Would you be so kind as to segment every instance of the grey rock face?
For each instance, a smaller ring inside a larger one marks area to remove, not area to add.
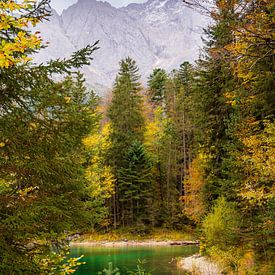
[[[130,56],[136,60],[143,76],[144,83],[154,67],[161,67],[169,71],[177,67],[184,61],[192,62],[198,57],[201,44],[202,27],[206,26],[207,20],[200,15],[183,6],[181,0],[151,0],[143,4],[131,4],[126,7],[118,9],[113,7],[108,2],[99,2],[95,0],[79,0],[78,2],[64,11],[60,17],[54,10],[50,21],[38,26],[44,40],[50,42],[50,46],[38,53],[35,59],[38,63],[54,58],[60,58],[67,57],[76,50],[100,40],[100,50],[94,53],[94,59],[91,65],[83,69],[88,83],[92,85],[98,84],[109,87],[112,85],[119,67],[118,63],[123,58]]]

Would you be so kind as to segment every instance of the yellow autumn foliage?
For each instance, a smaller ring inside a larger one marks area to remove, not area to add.
[[[245,149],[243,154],[239,157],[239,161],[243,164],[244,174],[246,175],[240,195],[250,205],[257,206],[261,206],[273,197],[275,189],[271,182],[275,177],[275,127],[274,123],[266,122],[264,131],[259,133],[256,131],[252,132],[251,129],[257,129],[257,125],[258,123],[250,119],[247,125],[240,134],[240,138],[244,145]]]
[[[159,106],[154,112],[154,120],[151,121],[147,121],[145,129],[144,138],[145,141],[144,142],[145,146],[151,151],[154,151],[154,144],[159,138],[159,136],[161,132],[162,127],[161,118],[162,110]]]
[[[86,172],[86,177],[90,184],[90,194],[92,198],[95,198],[102,197],[105,199],[111,198],[114,192],[114,185],[115,179],[111,171],[111,167],[105,166],[101,167],[101,164],[95,163],[89,167]]]
[[[242,3],[243,7],[239,6],[239,9],[245,11],[244,15],[242,17],[242,21],[238,21],[233,30],[233,34],[234,38],[233,42],[226,46],[226,50],[228,50],[234,59],[232,66],[236,74],[244,83],[244,84],[255,81],[260,77],[262,77],[260,71],[254,71],[253,69],[257,63],[262,61],[263,59],[271,57],[275,52],[273,45],[275,38],[274,29],[273,31],[275,20],[273,15],[272,17],[272,12],[274,9],[274,4],[272,1],[264,0],[247,0]]]
[[[6,35],[1,35],[0,52],[0,68],[8,68],[13,66],[18,63],[24,63],[29,61],[32,59],[27,57],[27,55],[30,51],[35,50],[40,48],[42,41],[39,35],[39,32],[31,33],[27,30],[27,28],[36,26],[43,18],[33,18],[29,16],[28,11],[32,9],[36,1],[24,0],[18,4],[18,1],[8,0],[4,2],[0,2],[0,31],[6,31]]]
[[[90,163],[86,170],[86,178],[89,183],[90,189],[90,193],[91,197],[96,198],[101,198],[106,199],[110,198],[114,193],[115,182],[115,178],[111,171],[111,167],[106,165],[104,162],[104,153],[106,153],[110,146],[110,143],[108,138],[110,133],[110,124],[106,123],[101,130],[94,133],[84,139],[83,142],[87,150],[92,152],[92,156],[90,160]]]
[[[205,207],[203,202],[203,198],[202,189],[205,183],[204,174],[204,164],[207,159],[207,155],[201,151],[194,160],[193,160],[189,169],[189,174],[188,178],[184,182],[184,186],[185,194],[182,198],[184,202],[184,210],[186,215],[196,222],[199,222],[201,218],[205,212]]]
[[[0,148],[5,147],[6,143],[5,145],[5,142],[0,142]]]
[[[147,149],[149,153],[155,154],[156,149],[161,138],[165,135],[163,131],[164,127],[168,123],[168,119],[163,117],[163,110],[161,107],[157,107],[154,111],[153,115],[154,119],[152,120],[148,120],[146,123],[144,135],[144,144]]]

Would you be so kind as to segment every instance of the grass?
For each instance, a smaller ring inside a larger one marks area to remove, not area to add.
[[[125,240],[132,241],[147,241],[151,240],[158,241],[167,241],[171,240],[176,241],[190,241],[195,240],[192,230],[190,228],[186,228],[186,230],[179,231],[159,228],[157,229],[153,229],[149,232],[145,234],[146,233],[135,233],[135,230],[132,228],[123,228],[125,229],[113,230],[106,233],[94,232],[90,232],[83,235],[77,241],[83,242],[87,242],[92,241],[90,242],[113,241],[121,241]]]

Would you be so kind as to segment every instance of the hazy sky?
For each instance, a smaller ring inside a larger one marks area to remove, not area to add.
[[[61,13],[63,9],[64,9],[73,4],[77,2],[77,0],[53,0],[51,1],[51,5],[57,12]],[[112,5],[116,7],[126,6],[127,4],[132,3],[140,3],[148,1],[146,0],[104,0],[110,3]]]

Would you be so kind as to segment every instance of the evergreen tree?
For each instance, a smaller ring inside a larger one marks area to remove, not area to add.
[[[215,23],[208,29],[207,34],[210,39],[206,45],[206,57],[197,64],[198,72],[195,79],[192,91],[192,97],[196,138],[194,145],[196,149],[196,157],[192,163],[191,171],[196,177],[190,177],[186,183],[191,191],[186,198],[189,203],[197,199],[203,199],[206,205],[211,205],[215,199],[219,198],[215,204],[214,212],[207,215],[204,222],[205,228],[208,232],[219,227],[222,240],[238,234],[234,244],[227,244],[223,247],[217,243],[213,244],[208,235],[206,239],[207,252],[228,266],[234,266],[235,272],[253,272],[261,274],[272,274],[272,259],[275,255],[271,251],[274,244],[272,237],[271,214],[274,210],[274,199],[272,188],[273,168],[274,164],[272,138],[274,134],[274,86],[273,82],[274,60],[272,29],[270,17],[275,6],[268,1],[213,1],[214,6],[206,5],[201,0],[187,1],[182,2],[210,13]],[[219,221],[217,208],[223,214],[233,202],[237,202],[234,213],[231,217],[225,215],[224,222]],[[241,216],[242,223],[237,231],[230,226]],[[199,220],[201,216],[188,209],[189,213]],[[252,251],[250,258],[251,265],[246,265],[247,255]],[[198,164],[198,159],[202,162],[203,166]],[[199,207],[206,213],[205,207]],[[199,184],[194,181],[197,177]]]
[[[140,84],[138,81],[140,77],[138,74],[138,69],[135,61],[128,57],[120,62],[120,69],[114,86],[112,102],[111,103],[108,112],[108,116],[111,122],[111,126],[110,141],[111,141],[110,162],[114,167],[120,168],[125,164],[124,159],[130,147],[134,141],[141,142],[143,141],[144,124],[144,120],[142,112],[142,99],[140,94],[141,88]]]
[[[129,169],[129,151],[135,142],[142,143],[144,138],[144,118],[142,112],[142,99],[140,94],[141,88],[140,84],[138,81],[140,77],[138,74],[138,69],[135,61],[128,57],[120,62],[120,69],[114,86],[113,97],[108,112],[108,116],[111,123],[111,128],[110,139],[111,147],[108,155],[108,159],[117,180],[115,191],[113,208],[114,222],[115,225],[122,222],[123,225],[128,224],[129,222],[124,215],[124,210],[128,204],[128,195],[134,192],[135,185],[132,185],[127,194],[124,189],[120,189],[123,185],[119,184],[124,180],[120,179],[123,169]]]
[[[274,9],[274,4],[269,1],[243,1],[240,3],[242,10],[233,27],[235,38],[235,43],[231,43],[227,47],[231,55],[231,66],[235,69],[235,73],[238,80],[238,88],[231,94],[230,103],[240,108],[240,119],[234,133],[241,145],[241,150],[235,152],[237,168],[243,172],[243,176],[239,178],[239,185],[238,192],[240,200],[239,205],[242,211],[245,222],[246,233],[244,238],[247,239],[254,250],[256,255],[255,259],[260,263],[260,269],[259,273],[268,273],[274,257],[272,250],[274,243],[272,236],[273,228],[269,226],[271,219],[271,213],[274,213],[274,167],[275,163],[274,156],[274,112],[275,108],[274,104],[275,100],[274,85],[274,42],[273,29],[271,15]]]
[[[182,214],[182,210],[183,205],[179,200],[184,193],[183,186],[183,182],[187,176],[189,164],[191,160],[192,132],[190,104],[190,100],[192,77],[192,67],[187,61],[181,65],[180,70],[174,70],[165,80],[162,84],[164,93],[157,110],[154,115],[159,116],[154,119],[161,119],[161,122],[156,121],[160,127],[158,135],[157,145],[155,148],[154,157],[157,174],[156,176],[158,183],[158,191],[154,193],[159,195],[157,200],[159,204],[160,213],[157,220],[159,225],[164,225],[169,227],[180,226],[185,220]],[[158,78],[152,78],[152,83],[157,82]],[[160,114],[158,110],[162,111]]]
[[[230,153],[233,147],[238,147],[237,142],[230,133],[234,125],[238,118],[238,109],[226,103],[228,100],[226,95],[235,89],[236,83],[232,68],[226,60],[230,57],[224,47],[232,41],[232,31],[230,26],[234,17],[234,10],[231,9],[235,3],[218,1],[217,7],[214,17],[215,22],[206,32],[209,40],[206,41],[205,58],[198,62],[198,68],[195,85],[193,90],[194,114],[194,123],[196,126],[196,142],[206,150],[205,152],[208,156],[208,167],[206,173],[208,176],[204,186],[205,198],[205,202],[210,206],[212,201],[223,195],[232,197],[228,200],[236,200],[235,186],[238,173],[235,176],[232,172],[233,159]]]
[[[82,139],[91,129],[96,121],[95,116],[95,102],[85,90],[81,74],[74,77],[67,77],[61,82],[53,82],[52,73],[56,72],[69,73],[73,67],[80,67],[85,64],[89,64],[90,55],[97,47],[89,46],[73,55],[70,59],[62,61],[51,61],[47,64],[37,66],[29,63],[25,55],[32,53],[40,47],[39,38],[26,30],[26,25],[37,23],[48,15],[48,1],[41,1],[37,6],[34,2],[25,1],[20,4],[13,1],[4,1],[0,6],[1,17],[0,32],[1,43],[0,52],[0,148],[0,274],[40,274],[51,273],[53,269],[57,270],[56,261],[62,261],[52,251],[62,252],[67,235],[63,232],[73,232],[87,223],[84,200],[87,190],[87,185],[83,175],[83,165],[84,149],[82,145]]]
[[[137,225],[138,227],[146,225],[152,225],[153,219],[152,213],[153,209],[153,189],[152,168],[149,160],[147,156],[143,145],[140,143],[134,142],[130,148],[126,157],[127,162],[127,166],[120,168],[118,172],[118,188],[120,192],[120,196],[122,221],[123,226],[128,225],[129,226]]]
[[[162,102],[164,98],[165,94],[165,88],[167,77],[165,70],[159,68],[155,68],[157,69],[154,69],[148,80],[149,95],[152,102],[158,103],[158,104]]]

